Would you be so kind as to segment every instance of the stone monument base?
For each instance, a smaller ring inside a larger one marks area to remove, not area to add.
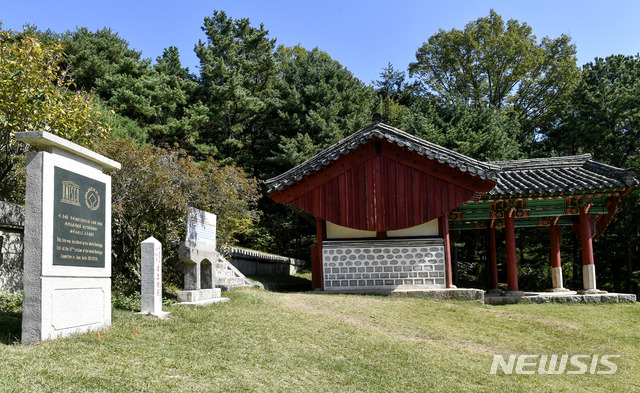
[[[178,292],[178,301],[177,305],[204,305],[229,301],[231,299],[221,297],[221,288],[213,288],[211,289],[187,290]]]
[[[148,312],[138,312],[135,314],[144,315],[151,315],[156,317],[160,319],[168,319],[170,314],[170,312],[165,312],[163,311],[158,313]]]

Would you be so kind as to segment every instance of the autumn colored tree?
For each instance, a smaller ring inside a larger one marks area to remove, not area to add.
[[[15,170],[16,166],[23,159],[28,147],[14,139],[15,133],[23,131],[44,130],[80,144],[87,144],[96,137],[103,137],[109,132],[103,115],[98,109],[91,95],[74,89],[72,80],[60,65],[63,58],[62,46],[58,44],[40,42],[34,35],[0,31],[0,200],[20,202],[22,197],[20,184],[22,175]]]

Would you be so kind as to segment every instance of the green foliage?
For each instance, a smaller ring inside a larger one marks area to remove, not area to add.
[[[128,295],[118,291],[113,291],[111,298],[112,307],[118,309],[129,311],[133,311],[138,312],[141,310],[141,292],[133,292],[132,294]]]
[[[293,47],[279,46],[277,53],[279,74],[281,79],[278,89],[278,95],[281,100],[278,110],[278,115],[270,129],[274,146],[269,146],[275,154],[270,155],[271,171],[266,176],[274,176],[300,163],[371,122],[370,104],[373,97],[373,90],[367,87],[339,63],[331,58],[328,54],[318,49],[308,50],[299,46]]]
[[[140,243],[151,235],[163,244],[164,267],[164,276],[168,282],[180,281],[181,275],[174,263],[181,267],[177,260],[178,244],[185,236],[187,207],[194,207],[215,213],[218,217],[218,241],[221,247],[233,243],[237,235],[249,232],[253,223],[258,217],[255,205],[258,196],[256,181],[246,177],[243,171],[232,166],[222,167],[212,160],[197,163],[183,151],[147,146],[140,146],[125,140],[106,140],[95,144],[94,149],[104,155],[122,163],[122,169],[113,172],[113,198],[112,202],[113,224],[113,277],[126,289],[139,287],[140,255]]]
[[[464,30],[453,29],[449,31],[440,30],[418,49],[415,62],[409,65],[410,75],[418,78],[423,93],[433,92],[451,105],[463,104],[473,108],[489,107],[514,112],[521,124],[527,125],[521,138],[523,142],[532,143],[538,128],[548,112],[561,105],[565,96],[577,79],[579,72],[576,66],[575,46],[570,43],[570,38],[564,35],[556,39],[545,38],[538,44],[530,26],[512,19],[505,23],[500,15],[491,9],[490,15],[467,24]]]
[[[580,83],[573,91],[569,110],[562,126],[548,133],[552,148],[559,153],[570,154],[585,152],[594,152],[594,159],[620,167],[633,166],[637,168],[640,156],[640,58],[631,56],[615,55],[604,59],[598,58],[584,66]]]
[[[80,89],[91,90],[96,87],[99,80],[109,76],[121,74],[138,77],[144,74],[150,64],[149,60],[141,61],[141,53],[128,47],[128,42],[120,37],[108,27],[92,32],[85,27],[81,27],[72,32],[67,30],[62,41],[66,57],[76,84]]]
[[[195,51],[200,61],[200,90],[199,99],[209,111],[208,120],[200,134],[202,141],[217,148],[219,157],[229,162],[236,162],[246,169],[255,168],[255,160],[261,153],[260,144],[267,139],[266,121],[277,104],[274,87],[276,80],[276,65],[273,53],[276,41],[267,37],[268,33],[262,25],[258,28],[252,27],[248,19],[235,20],[226,16],[223,11],[214,11],[213,17],[206,17],[202,28],[207,38],[207,42],[200,41],[195,47]]]
[[[62,46],[58,44],[42,43],[33,35],[0,31],[0,200],[20,202],[22,197],[20,192],[23,174],[16,171],[16,167],[24,157],[28,147],[13,138],[16,132],[39,130],[45,130],[77,143],[86,145],[92,138],[106,136],[107,128],[103,120],[103,115],[93,101],[92,95],[72,90],[73,81],[60,65],[63,59]]]
[[[23,292],[19,291],[14,293],[11,293],[3,289],[0,293],[0,313],[13,312],[20,312],[22,308],[23,298]]]
[[[141,292],[135,291],[128,295],[120,291],[113,291],[111,299],[112,308],[121,310],[139,312],[141,309]],[[168,306],[176,302],[174,301],[176,300],[163,296],[162,301],[163,306]]]
[[[401,71],[395,70],[392,64],[389,62],[386,68],[385,66],[380,74],[381,79],[373,82],[374,86],[377,86],[376,92],[384,98],[390,97],[393,98],[398,98],[405,90],[405,72]]]

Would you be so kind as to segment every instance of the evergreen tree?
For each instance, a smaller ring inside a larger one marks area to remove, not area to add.
[[[206,42],[200,41],[194,49],[200,61],[201,70],[199,99],[208,110],[208,120],[200,136],[203,142],[217,148],[219,157],[223,158],[225,162],[237,162],[251,172],[257,171],[256,158],[260,157],[263,142],[268,139],[265,126],[278,103],[276,95],[277,71],[274,55],[275,39],[268,38],[268,32],[262,25],[258,28],[252,26],[247,18],[234,20],[221,11],[214,11],[213,17],[206,17],[202,28],[207,38]]]
[[[277,52],[279,74],[281,79],[278,85],[278,96],[281,102],[278,108],[278,114],[269,128],[273,143],[274,154],[270,155],[270,161],[275,165],[267,175],[276,175],[304,161],[328,146],[338,141],[372,121],[370,107],[373,96],[373,90],[362,83],[338,62],[334,60],[326,53],[318,49],[308,50],[302,47],[286,47],[280,46]]]

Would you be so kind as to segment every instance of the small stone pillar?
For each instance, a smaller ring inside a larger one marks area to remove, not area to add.
[[[146,314],[151,314],[160,317],[170,314],[162,311],[162,244],[156,239],[151,237],[142,242],[141,249],[141,313]]]

